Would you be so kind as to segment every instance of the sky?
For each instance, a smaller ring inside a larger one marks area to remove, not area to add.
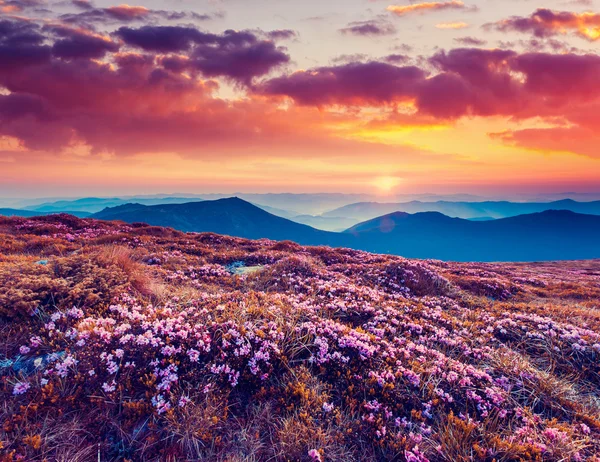
[[[501,194],[600,191],[600,8],[596,0],[327,0],[145,0],[127,5],[101,0],[0,0],[0,197],[18,197],[221,192],[354,192],[378,194],[435,193]]]

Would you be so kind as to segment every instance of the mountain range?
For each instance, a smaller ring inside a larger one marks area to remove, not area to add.
[[[580,202],[565,200],[549,203],[522,203],[500,202],[456,203],[446,202],[424,203],[415,201],[402,204],[357,203],[342,208],[344,212],[356,218],[304,215],[285,218],[280,215],[288,215],[285,210],[267,206],[259,206],[238,198],[226,198],[214,200],[199,200],[182,203],[163,203],[152,205],[133,203],[107,207],[94,214],[79,210],[67,212],[77,216],[106,220],[119,220],[130,223],[143,222],[153,225],[170,227],[187,232],[210,232],[253,239],[291,240],[303,245],[322,245],[351,248],[373,252],[395,254],[407,257],[463,261],[525,261],[600,258],[600,241],[598,237],[600,226],[600,202]],[[471,219],[453,218],[440,212],[430,211],[410,213],[404,211],[380,212],[402,205],[417,211],[423,204],[440,208],[447,212],[473,215]],[[0,215],[30,217],[36,215],[46,215],[54,212],[2,208]],[[329,220],[329,225],[348,228],[340,232],[332,232],[314,228]],[[111,201],[109,199],[81,199],[79,205],[86,206]],[[374,213],[382,215],[355,224],[358,216]],[[486,218],[492,215],[533,211],[500,219]],[[588,212],[578,213],[567,208]],[[67,204],[79,208],[72,201]],[[171,198],[174,202],[183,198]],[[148,201],[161,200],[154,197]],[[298,223],[299,218],[307,224]],[[557,208],[548,210],[549,205]]]
[[[324,213],[323,217],[343,217],[360,221],[369,220],[387,214],[398,212],[414,213],[425,212],[438,212],[451,217],[480,220],[503,218],[552,210],[567,210],[583,214],[600,215],[600,201],[580,202],[568,199],[551,202],[520,202],[498,201],[468,202],[459,202],[445,201],[427,202],[415,201],[400,203],[361,202],[347,205]]]
[[[550,210],[542,212],[488,221],[473,221],[449,217],[437,212],[426,212],[411,214],[396,212],[358,224],[345,232],[355,237],[354,247],[372,252],[402,255],[409,258],[430,258],[459,261],[532,261],[600,258],[600,242],[598,238],[600,226],[600,216],[580,214],[563,210]]]
[[[254,239],[263,238],[278,240],[289,240],[305,245],[322,245],[353,248],[372,252],[394,254],[410,257],[462,261],[525,261],[600,258],[600,242],[598,235],[600,216],[581,214],[565,210],[554,210],[489,221],[474,221],[449,217],[437,212],[408,213],[396,212],[358,224],[340,233],[322,231],[271,214],[241,199],[231,198],[212,201],[147,206],[138,204],[130,204],[106,209],[91,216],[97,219],[147,223],[152,225],[173,227],[182,231],[209,232]]]
[[[398,211],[410,213],[429,212],[439,212],[445,215],[477,221],[483,221],[551,210],[570,210],[578,213],[600,215],[600,201],[581,202],[570,199],[563,199],[552,202],[543,201],[531,202],[489,201],[476,196],[463,195],[443,196],[443,200],[439,200],[441,196],[429,195],[416,195],[421,199],[404,202],[393,202],[385,203],[360,200],[373,198],[367,195],[331,194],[239,194],[239,198],[245,200],[274,215],[322,230],[328,231],[341,232],[361,222]],[[5,206],[12,208],[11,215],[31,216],[30,212],[51,213],[71,213],[84,218],[87,214],[96,213],[106,208],[134,203],[145,205],[179,204],[232,197],[219,194],[192,195],[162,195],[119,197],[92,197],[69,200],[40,201],[18,207],[11,205]]]

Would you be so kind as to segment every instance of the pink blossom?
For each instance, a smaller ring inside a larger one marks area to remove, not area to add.
[[[322,458],[321,455],[318,450],[314,449],[312,449],[308,451],[308,455],[313,462],[322,462]]]
[[[27,382],[18,382],[14,385],[13,390],[13,395],[21,395],[25,393],[31,388],[31,384]]]

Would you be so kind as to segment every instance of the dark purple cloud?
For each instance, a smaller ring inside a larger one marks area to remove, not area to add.
[[[90,0],[71,0],[71,3],[78,8],[82,9],[83,10],[90,10],[94,8],[93,5]]]
[[[79,9],[84,10],[77,13],[69,13],[59,16],[60,20],[66,23],[82,25],[89,27],[96,23],[121,23],[144,22],[155,22],[159,20],[178,21],[186,19],[189,20],[204,21],[216,18],[221,17],[222,13],[210,14],[199,14],[194,12],[176,11],[157,10],[151,9],[141,6],[133,6],[125,4],[103,8],[94,7],[91,3],[84,0],[74,0],[73,2]]]
[[[366,21],[358,21],[349,23],[345,28],[340,29],[340,32],[344,34],[348,34],[360,36],[377,36],[392,35],[397,32],[395,27],[390,23],[386,21],[376,20],[370,20]]]
[[[331,58],[331,62],[336,64],[343,63],[361,62],[369,60],[369,55],[362,53],[357,53],[353,54],[344,54]]]
[[[50,47],[43,44],[45,38],[39,26],[28,21],[20,20],[4,20],[0,22],[0,73],[2,69],[7,70],[38,64],[45,62],[50,58]]]
[[[429,62],[444,72],[449,72],[458,74],[464,79],[475,84],[489,83],[497,77],[504,79],[509,68],[509,60],[517,54],[510,50],[492,50],[473,48],[460,48],[454,49],[449,52],[439,52],[430,58]]]
[[[456,38],[453,40],[457,43],[467,46],[483,46],[487,44],[487,41],[479,38],[466,36],[467,37],[462,37]]]
[[[294,73],[290,75],[273,78],[263,83],[260,87],[260,91],[265,94],[291,96],[297,103],[305,105],[316,105],[347,104],[351,105],[370,104],[379,105],[389,103],[415,95],[416,87],[426,77],[427,73],[421,69],[413,66],[401,67],[386,63],[372,61],[364,63],[348,63],[337,66],[323,67]]]
[[[542,38],[550,37],[563,34],[567,31],[572,31],[577,35],[590,41],[595,41],[600,39],[600,35],[596,32],[600,29],[600,13],[586,12],[582,13],[578,13],[566,11],[556,11],[545,8],[539,8],[529,16],[513,16],[507,19],[483,26],[487,29],[493,29],[505,32],[513,32],[532,33],[535,37]]]
[[[193,44],[206,43],[214,43],[216,39],[216,35],[203,33],[193,27],[173,26],[144,26],[139,28],[121,27],[115,32],[115,36],[121,39],[125,44],[148,51],[165,53],[172,52],[181,52],[189,50]]]
[[[20,139],[28,148],[52,150],[57,149],[68,144],[72,138],[72,128],[60,123],[52,107],[42,98],[36,95],[13,93],[8,95],[0,95],[0,129],[2,134]]]
[[[403,64],[409,61],[410,57],[408,55],[402,54],[389,54],[391,55],[387,55],[384,59],[386,62],[398,65],[399,64]]]
[[[436,69],[437,73],[431,75],[422,68],[411,66],[398,66],[384,62],[347,63],[334,66],[316,68],[270,79],[258,86],[258,91],[272,96],[288,96],[298,104],[319,106],[338,105],[393,105],[403,101],[413,101],[418,114],[441,119],[454,119],[465,116],[488,116],[503,115],[517,118],[562,116],[566,108],[574,104],[600,99],[600,57],[596,55],[533,53],[520,54],[510,50],[492,50],[472,48],[462,48],[436,54],[428,59],[428,65]]]
[[[593,54],[580,55],[570,54],[527,53],[513,57],[511,68],[527,76],[524,86],[528,92],[549,98],[548,103],[553,99],[558,104],[564,103],[565,100],[573,102],[591,100],[598,97],[600,93],[600,56]]]
[[[267,74],[272,70],[290,61],[286,52],[272,41],[260,40],[253,32],[228,30],[221,34],[205,33],[191,27],[165,26],[144,26],[137,29],[122,27],[115,33],[125,44],[145,50],[162,53],[177,52],[188,52],[189,56],[185,60],[178,57],[166,58],[162,61],[171,70],[187,68],[198,71],[209,77],[225,77],[249,85],[253,78]]]
[[[40,27],[36,24],[29,21],[17,19],[11,20],[0,20],[0,42],[7,45],[23,45],[21,44],[37,45],[41,44],[45,39]]]
[[[275,41],[280,40],[287,40],[294,39],[298,37],[298,33],[296,31],[288,29],[279,29],[277,30],[273,30],[266,33],[266,36],[270,39]]]
[[[255,110],[252,104],[245,105],[238,114],[228,103],[212,96],[219,84],[210,77],[223,77],[250,86],[255,77],[265,75],[276,67],[289,61],[289,56],[273,42],[246,31],[226,31],[220,34],[204,33],[192,27],[123,28],[112,37],[85,28],[46,22],[43,27],[32,21],[14,19],[0,21],[0,87],[5,91],[0,96],[0,135],[14,137],[29,149],[54,151],[76,142],[84,142],[95,151],[105,150],[123,152],[174,150],[189,152],[197,149],[199,140],[216,142],[230,132],[230,124],[236,120],[235,133],[245,140],[256,136],[255,122],[248,123],[245,116]],[[253,121],[259,121],[262,111],[248,118]]]
[[[97,59],[104,57],[109,52],[114,52],[119,49],[119,45],[114,42],[93,36],[82,34],[75,34],[68,38],[62,39],[55,42],[52,48],[52,52],[55,56],[66,59],[92,58]]]
[[[289,62],[289,56],[272,42],[268,41],[261,41],[256,43],[252,43],[235,46],[223,46],[219,47],[209,46],[201,46],[196,48],[192,55],[191,65],[196,69],[201,71],[205,76],[212,77],[224,76],[249,86],[253,78],[267,74],[274,69]]]

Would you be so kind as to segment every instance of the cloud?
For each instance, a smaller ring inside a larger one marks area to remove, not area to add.
[[[44,44],[45,37],[42,33],[41,28],[37,25],[28,21],[18,19],[13,21],[5,20],[0,21],[0,67],[8,71],[14,69],[43,63],[49,60],[51,55],[51,48]]]
[[[595,158],[600,158],[597,147],[600,143],[600,132],[597,130],[600,125],[600,120],[596,119],[592,124],[580,124],[567,126],[559,123],[554,126],[542,128],[532,128],[517,130],[509,130],[497,133],[490,133],[489,136],[493,139],[499,140],[506,144],[522,148],[541,151],[568,152],[572,152]],[[600,111],[600,107],[596,106],[594,111]]]
[[[220,143],[232,149],[257,145],[269,147],[271,142],[281,146],[294,143],[299,147],[307,145],[318,138],[326,147],[328,137],[301,114],[291,110],[282,115],[276,105],[251,98],[238,101],[227,101],[214,96],[220,84],[210,78],[217,75],[250,85],[255,76],[263,75],[290,58],[272,42],[259,39],[253,33],[228,31],[221,34],[206,34],[189,27],[183,34],[184,41],[171,41],[168,50],[176,50],[178,54],[162,53],[165,48],[148,39],[146,48],[136,47],[89,30],[47,21],[43,27],[31,21],[13,19],[0,22],[0,124],[0,135],[17,139],[25,149],[56,153],[72,145],[88,145],[92,152],[110,151],[122,155],[143,152],[178,152],[184,155],[194,155]],[[167,64],[178,59],[185,63],[179,66]],[[183,29],[175,29],[179,37]]]
[[[44,0],[0,0],[0,12],[9,14],[12,13],[19,13],[24,11],[28,9],[36,9],[46,4]]]
[[[396,64],[404,64],[410,60],[410,58],[408,55],[400,54],[390,54],[384,58],[384,61],[388,63]]]
[[[469,24],[465,22],[445,22],[441,23],[437,23],[435,27],[439,29],[456,29],[454,30],[468,28]]]
[[[148,51],[164,53],[188,51],[194,44],[211,43],[215,43],[219,38],[214,34],[204,33],[193,27],[175,26],[143,26],[139,28],[121,27],[113,34],[119,38],[127,45],[139,48]]]
[[[266,33],[267,37],[272,40],[285,40],[294,39],[298,37],[298,33],[296,31],[288,29],[279,29],[277,30],[273,30]]]
[[[129,23],[137,21],[155,21],[162,20],[175,21],[185,19],[203,21],[212,19],[221,15],[200,14],[192,12],[157,10],[150,9],[143,6],[133,6],[125,4],[103,8],[96,8],[90,3],[83,0],[74,0],[74,4],[83,11],[76,13],[69,13],[58,16],[61,21],[68,23],[88,26],[95,23]]]
[[[485,40],[474,37],[472,37],[466,36],[468,37],[463,37],[455,38],[454,41],[462,45],[471,46],[483,46],[487,44],[487,41]]]
[[[84,10],[88,10],[93,9],[93,4],[88,0],[71,0],[71,3],[75,6],[79,8]]]
[[[514,16],[498,22],[485,25],[486,29],[495,29],[504,32],[516,32],[530,33],[539,38],[551,37],[558,35],[563,35],[569,32],[573,32],[580,37],[590,41],[596,41],[600,39],[600,14],[591,12],[578,13],[563,11],[555,11],[544,8],[540,8],[530,15],[526,17]]]
[[[405,102],[413,102],[419,112],[444,119],[472,115],[491,115],[497,113],[513,114],[521,100],[518,95],[521,87],[511,76],[512,70],[508,63],[516,54],[510,51],[496,50],[458,49],[447,53],[441,52],[430,58],[429,63],[440,71],[435,76],[423,68],[412,66],[399,66],[386,62],[349,63],[336,66],[322,67],[296,72],[286,76],[275,77],[263,83],[258,90],[265,94],[289,96],[299,104],[320,106],[337,105],[367,105],[378,106],[393,105]]]
[[[256,89],[264,94],[276,97],[287,96],[298,104],[321,107],[334,106],[356,106],[393,107],[400,105],[413,108],[414,116],[449,122],[464,117],[488,117],[503,116],[518,120],[564,117],[568,122],[588,131],[600,130],[600,118],[585,119],[575,115],[588,105],[600,105],[600,57],[592,54],[580,55],[570,53],[556,54],[538,52],[520,53],[511,50],[466,48],[447,51],[440,51],[428,59],[428,64],[437,71],[433,74],[420,67],[395,65],[388,62],[347,63],[334,66],[314,68],[267,80]]]
[[[165,70],[158,65],[154,57],[131,54],[120,54],[112,66],[89,60],[51,60],[40,66],[24,68],[16,72],[0,72],[0,84],[12,93],[0,96],[0,123],[2,134],[18,138],[27,148],[54,151],[80,141],[92,147],[96,151],[108,150],[123,154],[135,152],[177,151],[182,153],[198,148],[198,142],[210,143],[220,136],[226,138],[228,130],[244,139],[251,135],[253,124],[244,127],[241,121],[245,111],[237,112],[226,103],[211,96],[217,84],[209,81],[191,80],[179,74]]]
[[[60,38],[53,43],[52,50],[52,54],[57,57],[65,59],[98,59],[103,58],[107,53],[119,51],[120,45],[112,40],[108,37],[104,36],[80,29],[75,29],[62,26],[48,26],[43,29],[52,31]]]
[[[261,40],[252,32],[227,30],[222,34],[204,33],[193,27],[173,26],[145,26],[138,28],[121,27],[114,34],[127,45],[147,51],[159,53],[188,52],[184,58],[178,56],[164,59],[162,63],[172,71],[195,70],[208,77],[226,77],[249,86],[254,78],[268,73],[272,70],[289,62],[290,58],[283,48],[277,46],[273,41]]]
[[[426,72],[414,66],[401,67],[381,62],[371,61],[364,63],[348,63],[336,66],[315,68],[307,71],[298,71],[287,76],[276,77],[265,82],[260,86],[259,91],[264,94],[271,95],[284,95],[289,96],[301,105],[309,105],[322,106],[338,104],[347,105],[383,105],[407,99],[414,95],[416,88],[426,77]]]
[[[340,32],[344,34],[349,34],[359,36],[377,36],[392,35],[397,32],[396,28],[388,22],[379,20],[369,20],[367,21],[358,21],[349,23],[345,28],[340,29]]]
[[[404,16],[416,13],[422,13],[430,11],[437,11],[453,9],[467,9],[474,10],[474,7],[467,7],[463,1],[459,0],[448,0],[450,1],[413,3],[409,5],[389,5],[386,10],[398,16]]]
[[[591,133],[600,133],[600,118],[592,114],[600,105],[600,57],[593,54],[529,52],[495,49],[459,48],[420,58],[418,67],[402,52],[375,60],[366,56],[348,56],[333,64],[289,73],[284,70],[291,59],[286,49],[277,45],[276,39],[294,38],[292,31],[241,31],[205,32],[193,26],[139,25],[127,20],[109,34],[77,24],[48,20],[40,21],[12,18],[0,22],[0,135],[15,138],[26,148],[54,153],[73,145],[85,145],[94,153],[108,151],[122,155],[145,152],[177,152],[187,156],[205,155],[215,146],[223,146],[234,156],[237,149],[272,150],[271,145],[300,154],[314,147],[340,152],[353,143],[339,141],[349,129],[381,117],[406,125],[411,119],[426,124],[446,125],[467,117],[504,117],[516,120],[563,118],[564,124],[551,127],[556,144],[590,156],[593,151],[567,139],[568,133],[596,142]],[[513,132],[497,136],[502,142],[527,146],[546,146],[541,132]],[[227,100],[216,96],[223,80],[235,83],[242,96]],[[98,10],[92,5],[81,5],[82,12]]]

